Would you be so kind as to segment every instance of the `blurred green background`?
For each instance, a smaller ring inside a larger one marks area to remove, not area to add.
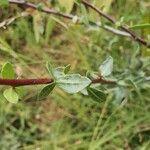
[[[150,81],[148,77],[146,82],[139,84],[133,81],[133,86],[122,91],[116,87],[111,87],[110,90],[111,91],[106,101],[102,103],[96,103],[90,98],[81,94],[70,95],[65,93],[59,89],[55,89],[51,95],[42,101],[37,101],[37,94],[43,86],[29,86],[24,88],[25,93],[23,99],[16,105],[6,102],[0,96],[0,150],[124,150],[150,150]],[[96,71],[100,64],[104,61],[107,56],[111,55],[114,59],[114,69],[113,73],[116,78],[130,77],[136,81],[142,76],[150,76],[150,49],[142,46],[130,39],[112,34],[101,29],[95,29],[91,30],[87,27],[73,24],[72,22],[61,18],[28,9],[24,10],[16,5],[11,5],[7,8],[0,8],[0,23],[7,19],[16,17],[16,20],[11,23],[7,28],[0,28],[0,65],[2,66],[6,61],[10,61],[14,66],[19,77],[24,78],[33,78],[48,77],[45,67],[46,60],[57,66],[71,64],[71,72],[76,72],[84,75],[87,70],[91,70]],[[94,0],[90,2],[114,17],[119,21],[123,16],[123,22],[130,26],[139,24],[150,23],[150,0]],[[80,15],[80,9],[73,6],[71,1],[62,0],[60,3],[61,6],[66,7],[66,12]],[[141,28],[133,30],[150,41],[150,28]],[[89,17],[98,21],[101,19],[104,23],[109,24],[108,22],[100,17],[94,12],[89,10]],[[45,4],[51,6],[48,0],[41,0]],[[125,92],[125,100],[121,103],[120,101],[124,96]],[[31,1],[35,3],[40,2],[36,0]],[[1,89],[6,88],[1,85]]]

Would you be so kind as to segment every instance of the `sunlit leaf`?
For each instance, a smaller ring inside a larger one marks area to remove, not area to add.
[[[86,87],[91,83],[91,80],[86,77],[84,77],[78,74],[72,74],[68,75],[63,76],[65,77],[60,77],[57,81],[57,85],[61,88],[68,93],[76,93],[82,90]]]
[[[1,71],[1,74],[4,79],[13,79],[15,76],[15,72],[13,66],[8,62],[4,64]]]
[[[8,101],[15,104],[18,102],[19,98],[18,94],[16,92],[13,88],[8,88],[10,89],[6,89],[3,93],[4,96],[7,100]]]
[[[100,65],[99,70],[101,74],[101,75],[105,77],[106,76],[108,76],[112,73],[113,69],[113,58],[110,56]]]
[[[53,75],[55,79],[58,79],[65,76],[65,75],[64,71],[65,67],[58,67],[54,69],[53,70]]]

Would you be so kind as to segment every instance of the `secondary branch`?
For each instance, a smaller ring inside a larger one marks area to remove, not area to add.
[[[150,43],[149,43],[146,41],[141,37],[137,35],[133,31],[129,29],[127,25],[121,25],[120,28],[124,31],[130,35],[131,35],[131,36],[134,40],[147,47],[150,48]],[[85,5],[92,9],[96,12],[101,16],[105,18],[109,21],[114,24],[118,23],[117,22],[114,18],[106,14],[95,6],[91,4],[85,0],[80,1]]]
[[[113,29],[110,27],[108,27],[104,25],[105,26],[98,26],[106,30],[115,34],[123,36],[132,37],[134,40],[147,47],[150,48],[150,44],[141,37],[140,37],[137,35],[132,31],[127,27],[129,26],[120,26],[120,28],[124,31],[116,30],[118,29]],[[76,22],[79,23],[80,23],[81,18],[73,15],[72,14],[68,14],[61,12],[58,11],[54,9],[50,9],[46,7],[42,7],[41,9],[40,7],[40,11],[45,13],[52,14],[58,16],[63,17],[67,19],[74,20],[72,19],[76,18]],[[112,17],[106,14],[102,11],[96,7],[85,0],[81,0],[81,2],[85,5],[89,7],[95,11],[100,15],[102,16],[111,22],[111,23],[116,24],[117,21]],[[37,8],[39,7],[35,4],[28,2],[25,0],[9,0],[10,5],[11,4],[15,4],[23,6],[26,8],[31,8],[35,10],[39,9]]]

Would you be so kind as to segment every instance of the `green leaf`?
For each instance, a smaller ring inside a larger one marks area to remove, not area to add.
[[[0,51],[2,51],[16,58],[18,57],[17,53],[13,50],[15,49],[11,49],[13,48],[7,43],[5,39],[3,39],[0,35]]]
[[[56,23],[56,22],[53,18],[48,16],[47,19],[46,25],[44,26],[46,26],[45,29],[45,43],[47,43],[48,44],[50,36],[51,36],[55,27]]]
[[[53,73],[54,68],[52,66],[50,62],[47,62],[46,65],[47,70],[49,74],[49,75],[54,76]]]
[[[43,3],[39,3],[38,5],[37,3],[37,10],[42,11],[43,7]]]
[[[47,61],[46,67],[48,71],[48,73],[56,79],[60,78],[61,77],[65,76],[64,69],[66,68],[64,67],[53,68],[51,64],[48,62]]]
[[[66,68],[62,67],[58,67],[58,68],[53,69],[53,75],[55,79],[58,79],[65,76],[64,69]]]
[[[82,75],[76,74],[72,74],[70,75],[66,75],[63,77],[58,78],[57,83],[58,87],[62,88],[62,89],[68,93],[76,93],[80,91],[81,91],[91,83],[91,80],[89,78],[81,76]]]
[[[33,17],[33,27],[35,39],[38,44],[40,42],[40,38],[41,36],[44,32],[44,25],[42,15],[40,13],[36,13]]]
[[[107,94],[102,91],[95,88],[89,87],[87,88],[88,94],[94,101],[99,102],[105,101],[107,97]]]
[[[39,95],[39,99],[43,99],[49,95],[52,91],[56,85],[56,83],[54,82],[48,85],[42,89]]]
[[[4,64],[1,71],[1,74],[4,79],[13,79],[15,76],[15,72],[12,65],[8,62]]]
[[[3,102],[7,101],[2,92],[0,92],[0,104],[2,100],[2,102]]]
[[[0,7],[4,7],[8,6],[9,3],[8,0],[0,0]]]
[[[21,87],[15,87],[15,91],[16,91],[20,99],[21,99],[25,96],[26,92],[27,92],[23,86]]]
[[[101,74],[101,75],[105,77],[106,76],[108,76],[112,73],[113,69],[113,58],[110,56],[100,65],[99,70]]]
[[[140,24],[131,26],[128,28],[135,29],[142,29],[149,28],[150,30],[150,24],[146,23],[148,24]]]
[[[64,69],[64,73],[66,74],[70,71],[71,65],[69,63]]]
[[[83,93],[82,94],[87,96],[88,95],[87,88],[85,88],[79,92]]]
[[[8,88],[10,89],[6,89],[3,93],[4,96],[7,100],[8,101],[15,104],[18,102],[19,98],[18,94],[16,92],[13,88]]]
[[[89,23],[88,15],[86,14],[88,14],[86,8],[82,3],[80,6],[81,13],[83,16],[81,18],[80,22],[85,24],[86,25],[90,24]]]

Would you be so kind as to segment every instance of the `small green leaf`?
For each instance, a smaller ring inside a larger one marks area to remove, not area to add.
[[[42,89],[39,95],[39,99],[43,99],[49,95],[52,91],[56,85],[56,83],[54,82],[48,85]]]
[[[100,65],[99,70],[101,74],[101,75],[105,77],[106,76],[108,76],[112,73],[113,69],[113,58],[110,56]]]
[[[47,61],[46,66],[47,70],[49,74],[49,75],[54,76],[53,73],[54,68],[52,66],[49,61],[48,63]]]
[[[35,13],[37,14],[33,15],[33,29],[36,42],[39,43],[40,41],[41,36],[44,32],[44,28],[43,19],[41,13]]]
[[[1,71],[1,74],[4,79],[13,79],[15,76],[15,72],[12,65],[8,62],[4,64]]]
[[[59,79],[60,77],[64,77],[65,76],[64,69],[66,68],[62,67],[58,67],[58,68],[53,69],[53,75],[55,79]]]
[[[18,102],[19,98],[18,94],[16,92],[13,88],[8,88],[10,89],[6,89],[3,93],[4,96],[7,100],[8,101],[15,104]]]
[[[39,3],[38,5],[37,3],[37,10],[42,11],[43,7],[43,3]]]
[[[80,7],[81,13],[83,16],[81,18],[80,22],[86,24],[84,25],[89,25],[89,21],[88,17],[87,13],[88,15],[86,7],[82,4],[80,4]]]
[[[106,100],[107,96],[107,94],[102,91],[95,88],[89,87],[87,89],[89,95],[94,101],[101,102]]]
[[[64,73],[66,74],[70,71],[71,65],[69,63],[64,69]]]
[[[9,3],[8,0],[0,0],[0,7],[4,7],[8,6]]]
[[[58,78],[57,83],[58,87],[62,88],[62,89],[68,93],[76,93],[83,90],[85,88],[91,83],[91,80],[89,78],[81,76],[82,75],[76,74],[69,74],[71,75],[66,75],[63,77]]]
[[[15,87],[15,91],[16,91],[20,99],[21,99],[25,96],[26,92],[27,92],[23,86],[21,87]]]
[[[88,71],[87,70],[86,75],[87,77],[92,80],[93,79],[95,79],[99,77],[96,72]]]
[[[139,24],[131,26],[128,28],[135,29],[143,29],[147,28],[150,29],[150,24],[146,23],[148,24]]]
[[[48,71],[48,73],[56,79],[57,79],[64,76],[65,75],[64,71],[65,67],[63,67],[53,68],[51,64],[48,62],[47,61],[46,67]]]
[[[7,101],[2,92],[0,92],[0,101],[2,101],[3,102]],[[2,102],[0,102],[0,103],[1,103]]]
[[[85,88],[79,92],[83,93],[82,94],[87,96],[88,95],[87,88]]]

